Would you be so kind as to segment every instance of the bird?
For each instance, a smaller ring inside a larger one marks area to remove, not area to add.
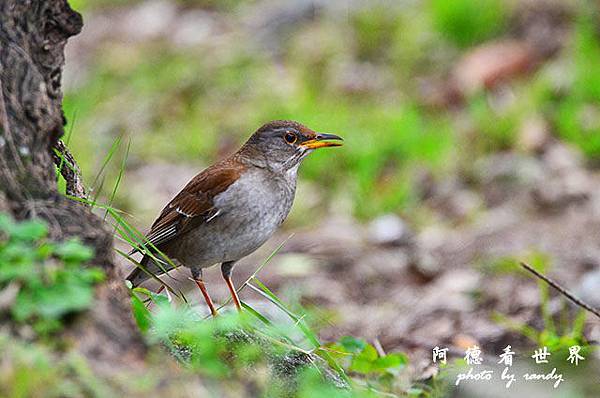
[[[216,316],[217,312],[203,280],[203,269],[220,264],[222,276],[226,283],[236,309],[241,312],[241,304],[232,280],[232,272],[236,262],[254,252],[268,240],[287,217],[291,209],[296,191],[298,169],[302,161],[311,153],[320,148],[341,146],[343,139],[336,134],[318,133],[298,122],[289,120],[276,120],[264,124],[254,132],[238,151],[203,170],[189,181],[184,187],[163,209],[146,234],[144,247],[133,248],[131,254],[140,251],[143,255],[139,264],[126,278],[134,288],[149,279],[171,271],[176,266],[183,266],[190,269],[192,279],[200,290],[212,315]],[[157,263],[155,254],[161,252],[174,261],[167,263]]]

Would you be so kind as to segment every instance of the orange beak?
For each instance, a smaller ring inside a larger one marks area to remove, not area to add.
[[[333,134],[317,133],[314,139],[307,140],[299,144],[302,147],[309,149],[315,149],[319,148],[341,146],[344,145],[340,142],[332,142],[328,140],[335,140],[344,141],[341,137]]]

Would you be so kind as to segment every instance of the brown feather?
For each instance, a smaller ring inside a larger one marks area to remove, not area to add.
[[[198,222],[203,222],[210,217],[217,211],[213,206],[213,198],[223,192],[239,178],[245,167],[234,158],[229,158],[206,169],[193,178],[171,201],[162,211],[160,215],[154,222],[147,236],[152,243],[151,237],[160,235],[161,231],[166,231],[175,226],[176,232],[169,236],[167,240],[163,240],[158,244],[163,244],[184,233]]]

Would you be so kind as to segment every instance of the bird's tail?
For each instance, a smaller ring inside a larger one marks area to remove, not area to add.
[[[136,267],[126,278],[128,280],[132,283],[133,287],[136,287],[153,276],[159,276],[175,268],[169,264],[164,264],[164,263],[159,266],[150,256],[144,255],[140,263],[141,266]]]

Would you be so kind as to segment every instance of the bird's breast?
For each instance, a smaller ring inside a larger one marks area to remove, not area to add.
[[[277,228],[286,218],[291,208],[294,199],[296,182],[295,175],[291,179],[286,175],[272,175],[262,170],[258,170],[245,173],[225,191],[215,197],[214,204],[221,212],[219,223],[222,227],[222,234],[229,242],[231,248],[226,257],[233,257],[226,260],[234,260],[245,256],[255,250],[271,237]]]

